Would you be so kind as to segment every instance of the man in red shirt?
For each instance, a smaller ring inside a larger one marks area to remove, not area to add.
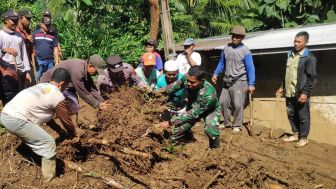
[[[30,86],[35,85],[36,83],[35,74],[35,65],[33,61],[32,62],[33,46],[33,40],[31,31],[30,26],[31,19],[33,15],[31,13],[28,9],[23,9],[18,12],[19,17],[19,21],[17,26],[16,28],[16,32],[20,33],[23,39],[26,46],[27,55],[29,60],[30,66],[31,67],[30,74],[32,78],[32,83],[31,81]],[[26,88],[29,86],[27,85],[23,87]]]

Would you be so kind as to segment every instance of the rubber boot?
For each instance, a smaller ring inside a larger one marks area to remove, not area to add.
[[[220,138],[218,137],[210,138],[209,136],[209,147],[212,149],[221,147],[220,146]]]
[[[78,118],[78,114],[75,114],[71,115],[71,118],[73,123],[76,128],[78,128],[78,122],[79,122]]]
[[[56,158],[55,156],[49,159],[45,158],[42,158],[41,166],[42,168],[42,174],[46,182],[50,182],[56,175]]]

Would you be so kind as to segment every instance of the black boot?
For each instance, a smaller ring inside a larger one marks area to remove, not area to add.
[[[220,146],[220,138],[218,137],[216,137],[213,139],[209,137],[209,147],[212,149],[221,147]]]

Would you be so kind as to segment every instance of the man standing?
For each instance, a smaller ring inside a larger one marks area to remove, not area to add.
[[[60,44],[58,33],[57,29],[55,25],[51,24],[50,27],[50,34],[54,36],[55,36],[56,41],[58,45],[59,59],[63,58],[62,57],[62,50]],[[50,11],[47,10],[43,12],[43,18],[50,18],[48,19],[52,20],[52,16]]]
[[[50,34],[50,30],[51,20],[50,18],[44,17],[41,24],[41,28],[37,30],[33,33],[33,38],[35,53],[36,59],[38,66],[38,70],[37,75],[38,79],[40,79],[43,73],[50,69],[55,65],[59,64],[58,46],[57,42],[56,37]]]
[[[178,80],[182,79],[184,75],[178,72],[178,63],[174,60],[169,60],[165,62],[164,68],[165,74],[160,76],[158,79],[157,85],[157,89],[160,90],[165,90],[166,87],[171,84]],[[173,106],[175,112],[184,108],[186,104],[186,100],[185,89],[183,88],[169,95],[169,99],[168,102],[170,102]]]
[[[205,73],[199,66],[195,66],[190,68],[186,76],[170,85],[168,85],[165,91],[168,95],[172,94],[181,89],[185,88],[187,97],[187,107],[185,112],[180,115],[174,116],[170,121],[171,125],[173,125],[172,135],[169,139],[173,142],[177,142],[183,140],[187,134],[190,134],[192,126],[194,126],[196,122],[202,118],[206,119],[205,120],[205,132],[209,138],[209,148],[218,148],[220,145],[220,138],[219,140],[220,133],[218,129],[219,121],[220,120],[221,108],[218,101],[215,88],[207,81],[205,79]]]
[[[23,9],[18,12],[19,18],[20,16],[18,24],[16,28],[16,32],[20,33],[22,38],[24,39],[24,42],[26,46],[26,50],[30,65],[31,71],[30,69],[30,74],[32,78],[32,82],[29,84],[34,85],[36,84],[35,67],[35,62],[32,61],[33,49],[34,48],[33,43],[33,39],[32,34],[30,28],[30,24],[32,16],[31,12],[27,9]],[[26,85],[25,88],[27,87]]]
[[[24,41],[19,33],[15,32],[19,19],[18,14],[12,10],[7,10],[3,16],[4,26],[0,33],[0,53],[1,83],[1,93],[2,101],[3,105],[10,101],[18,92],[22,90],[26,82],[31,82],[29,59],[28,58]]]
[[[9,102],[6,104],[1,113],[1,122],[8,131],[16,135],[38,155],[42,156],[42,160],[41,164],[43,177],[48,181],[54,178],[56,174],[56,147],[55,140],[44,130],[39,126],[51,120],[52,120],[55,114],[59,117],[66,130],[70,138],[76,137],[78,134],[65,107],[65,99],[62,93],[70,81],[70,74],[64,69],[60,68],[55,70],[49,83],[41,83],[22,91]]]
[[[137,74],[136,74],[134,69],[130,64],[124,63],[120,56],[116,55],[107,58],[107,69],[104,69],[104,72],[98,76],[97,83],[98,88],[101,92],[102,96],[107,97],[108,94],[112,93],[115,89],[120,87],[121,86],[134,86],[145,87],[146,85]]]
[[[250,51],[242,42],[245,36],[245,28],[241,26],[238,26],[233,28],[232,32],[230,33],[232,36],[232,42],[225,46],[223,51],[221,54],[221,58],[219,62],[212,78],[212,82],[216,84],[218,76],[224,71],[223,83],[223,87],[220,98],[220,103],[222,107],[224,119],[224,127],[233,127],[233,133],[239,133],[241,129],[243,122],[243,111],[245,103],[246,93],[248,90],[252,95],[255,90],[255,70],[253,62],[252,55]],[[230,108],[231,104],[232,104],[234,120],[232,124],[230,122],[231,114],[232,110]]]
[[[156,61],[154,53],[148,52],[150,53],[146,53],[142,56],[143,66],[144,67],[139,67],[135,69],[135,71],[137,74],[142,80],[148,88],[152,90],[153,89],[156,87],[158,77],[160,76],[160,72],[156,69],[153,67],[156,65]]]
[[[284,141],[289,142],[297,142],[294,147],[302,147],[308,144],[308,136],[310,128],[310,107],[309,98],[313,89],[315,85],[316,79],[316,59],[311,52],[310,53],[307,47],[306,48],[309,38],[309,33],[303,31],[296,34],[294,41],[294,47],[292,51],[288,53],[285,79],[281,87],[277,91],[276,96],[282,96],[285,92],[287,111],[288,118],[290,124],[292,128],[293,135],[287,138],[284,138]]]
[[[183,74],[186,74],[191,67],[196,66],[200,66],[201,64],[201,57],[199,53],[195,52],[194,53],[195,40],[191,38],[187,38],[189,39],[186,39],[183,45],[184,47],[184,52],[178,55],[176,61],[178,62],[179,66],[179,72]]]
[[[44,73],[41,78],[41,82],[49,82],[54,71],[58,68],[64,68],[70,73],[71,81],[68,87],[64,92],[67,102],[67,108],[71,114],[77,114],[79,110],[79,103],[77,93],[83,100],[94,108],[105,109],[106,105],[103,98],[98,90],[94,84],[93,79],[90,77],[97,74],[97,69],[103,68],[105,62],[99,55],[95,54],[95,55],[90,56],[88,60],[72,59],[66,60]]]

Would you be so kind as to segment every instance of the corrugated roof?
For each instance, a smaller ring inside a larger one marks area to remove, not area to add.
[[[331,24],[316,25],[289,29],[282,29],[265,31],[252,33],[247,35],[243,42],[252,52],[254,54],[261,54],[280,53],[288,51],[293,45],[294,38],[297,33],[301,31],[307,31],[310,35],[309,43],[308,43],[310,50],[321,50],[336,49],[336,23]],[[220,37],[214,37],[196,40],[195,50],[198,51],[219,50],[224,48],[224,46],[231,41],[231,36],[222,36]],[[180,44],[175,46],[177,50],[183,50],[182,43],[178,43]]]

